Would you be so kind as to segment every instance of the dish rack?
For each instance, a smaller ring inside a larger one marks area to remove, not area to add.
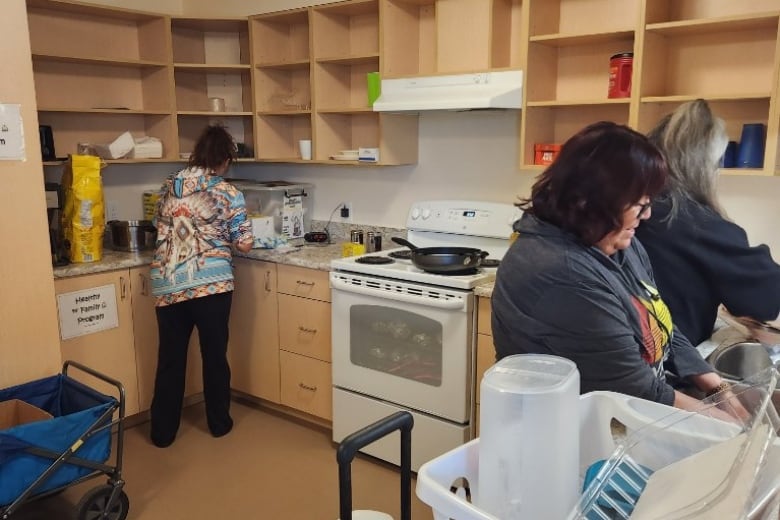
[[[689,519],[720,518],[759,519],[778,518],[780,479],[780,443],[776,434],[780,421],[770,399],[776,384],[777,372],[773,366],[744,382],[735,392],[749,415],[736,423],[712,418],[730,407],[728,399],[721,393],[707,399],[696,413],[612,392],[594,392],[580,396],[580,482],[594,474],[593,465],[600,461],[602,465],[572,508],[567,520],[628,519],[637,507],[638,518]],[[420,500],[433,508],[434,520],[502,520],[479,508],[479,438],[422,465],[418,473],[416,492]],[[673,482],[675,477],[682,477],[683,482],[696,484],[696,489],[687,491],[675,502],[669,494],[659,503],[669,507],[661,512],[638,505],[643,490],[650,494],[652,475],[659,472],[658,482]],[[686,462],[693,461],[698,464],[708,457],[716,469],[694,478],[685,477]],[[723,508],[738,512],[722,517]]]

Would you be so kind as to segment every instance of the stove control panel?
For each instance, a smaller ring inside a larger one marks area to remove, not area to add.
[[[501,238],[508,238],[512,232],[512,225],[522,214],[521,210],[512,204],[478,201],[446,200],[426,201],[414,203],[410,209],[407,219],[407,228],[411,230],[464,234],[468,235]]]

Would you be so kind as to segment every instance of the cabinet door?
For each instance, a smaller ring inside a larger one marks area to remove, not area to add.
[[[106,286],[113,285],[115,291],[118,326],[96,332],[62,340],[60,344],[63,360],[74,360],[120,381],[124,386],[126,398],[126,416],[139,412],[139,399],[133,336],[129,273],[126,269],[104,273],[55,280],[55,294],[59,296],[68,293]],[[116,390],[111,386],[74,370],[74,377],[88,385],[108,395],[116,395]],[[60,313],[67,310],[62,306],[59,298]]]
[[[158,351],[158,336],[157,323],[154,303],[156,299],[152,296],[149,275],[149,266],[130,269],[130,280],[132,307],[133,331],[137,369],[140,411],[144,411],[150,408],[153,395]],[[197,333],[195,331],[190,339],[188,355],[185,396],[190,396],[202,392],[202,364]]]
[[[331,307],[329,303],[282,294],[278,295],[279,303],[279,314],[284,317],[279,326],[280,349],[293,352],[327,362],[331,362]]]
[[[235,288],[231,311],[230,330],[230,340],[228,352],[232,373],[231,387],[250,395],[279,403],[280,382],[277,296],[276,289],[276,264],[243,259],[234,259]]]

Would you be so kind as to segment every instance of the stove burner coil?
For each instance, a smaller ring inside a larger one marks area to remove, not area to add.
[[[407,250],[402,250],[390,252],[388,256],[393,258],[400,259],[410,260],[411,258],[411,250],[405,249]]]
[[[365,257],[360,257],[355,259],[355,263],[370,264],[387,264],[394,263],[393,259],[386,256],[367,256]]]

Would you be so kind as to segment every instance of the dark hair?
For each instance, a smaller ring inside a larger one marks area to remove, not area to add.
[[[196,143],[193,151],[187,164],[192,167],[200,167],[215,170],[222,166],[227,161],[232,162],[236,159],[237,149],[234,139],[224,126],[218,125],[211,125],[206,127]]]
[[[667,174],[667,168],[661,153],[645,136],[625,126],[609,122],[598,122],[584,128],[564,143],[555,161],[541,174],[532,187],[531,198],[523,200],[518,204],[524,211],[574,234],[587,245],[593,245],[609,233],[619,228],[622,224],[623,211],[646,195],[652,198],[663,190]]]

